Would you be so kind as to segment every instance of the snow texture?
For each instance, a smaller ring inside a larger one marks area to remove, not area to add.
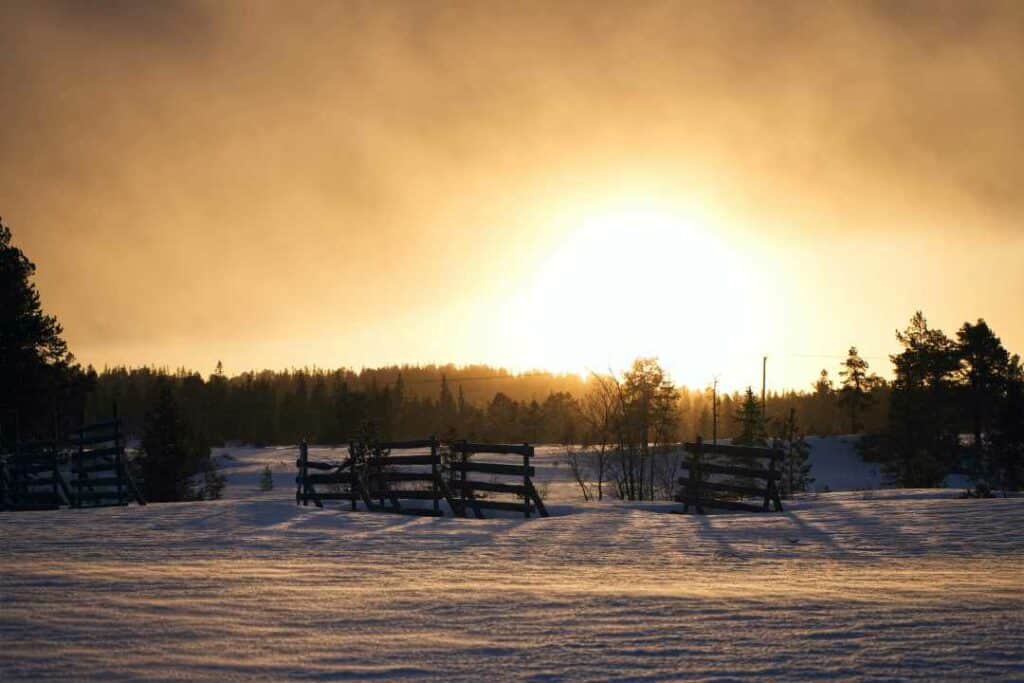
[[[542,449],[536,463],[554,515],[548,519],[435,519],[295,506],[293,449],[231,449],[218,456],[229,480],[224,501],[0,515],[0,681],[53,679],[154,680],[662,680],[1023,680],[1024,664],[1024,499],[961,500],[953,490],[879,490],[807,495],[779,514],[676,515],[671,504],[580,503],[557,449]],[[841,462],[817,459],[825,478],[840,482]],[[274,471],[274,490],[259,491],[259,478],[266,464]]]

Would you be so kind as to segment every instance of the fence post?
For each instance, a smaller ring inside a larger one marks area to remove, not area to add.
[[[523,460],[523,475],[524,505],[524,514],[525,518],[530,518],[530,513],[531,501],[528,493],[530,486],[529,468],[530,464],[530,457],[528,444],[524,443]]]
[[[82,496],[84,492],[86,476],[84,469],[84,429],[80,426],[78,433],[78,442],[75,457],[77,464],[77,470],[75,473],[75,478],[78,482],[74,489],[75,500],[74,507],[82,507]]]
[[[349,457],[351,478],[349,488],[351,494],[351,511],[357,511],[358,505],[356,497],[362,490],[362,482],[360,478],[362,475],[360,464],[357,460],[358,449],[354,441],[349,441]]]
[[[124,476],[124,462],[120,429],[120,421],[118,415],[118,409],[117,402],[113,401],[114,443],[116,451],[115,455],[117,478],[116,491],[117,489],[118,505],[124,503],[123,484]]]
[[[431,462],[432,484],[433,508],[435,515],[441,515],[439,500],[438,483],[439,474],[438,470],[439,452],[439,447],[435,436],[431,436]]]
[[[696,447],[694,455],[694,462],[695,468],[691,469],[692,500],[697,514],[704,514],[703,507],[701,501],[701,484],[703,480],[703,474],[701,466],[703,462],[703,444],[702,437],[698,436],[696,442]]]
[[[461,461],[463,466],[460,470],[459,481],[460,501],[461,499],[464,510],[469,497],[466,486],[467,474],[466,465],[468,462],[469,455],[468,448],[464,448],[461,453]]]
[[[777,476],[782,477],[781,473],[776,467],[777,458],[784,457],[784,453],[778,450],[775,450],[770,460],[769,469],[769,478],[766,484],[765,510],[769,511],[769,501],[773,504],[777,512],[783,511],[779,490]]]
[[[308,461],[308,449],[307,444],[304,439],[299,445],[299,482],[297,482],[296,501],[297,505],[301,502],[303,506],[308,506],[308,495],[307,483],[308,469],[307,465]]]

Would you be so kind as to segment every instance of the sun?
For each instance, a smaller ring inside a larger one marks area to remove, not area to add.
[[[749,264],[707,216],[662,203],[636,202],[615,205],[584,215],[562,243],[544,260],[509,312],[519,329],[531,332],[519,341],[523,364],[574,372],[621,370],[638,356],[658,356],[677,380],[699,386],[731,363],[737,343],[746,341],[763,324],[748,292],[755,286]]]

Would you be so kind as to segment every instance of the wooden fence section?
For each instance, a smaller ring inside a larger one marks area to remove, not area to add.
[[[369,444],[354,442],[350,445],[348,458],[339,464],[310,461],[306,443],[300,445],[297,482],[297,503],[307,504],[311,501],[321,508],[324,500],[348,500],[353,511],[357,510],[360,501],[368,511],[435,516],[443,515],[440,503],[444,499],[454,511],[458,503],[452,496],[442,476],[442,466],[439,442],[435,439]],[[409,501],[430,501],[430,507],[409,503]],[[318,485],[328,487],[328,490],[317,490]]]
[[[443,462],[440,442],[433,438],[424,440],[367,444],[352,442],[344,462],[311,461],[307,443],[300,444],[296,467],[296,504],[322,506],[325,500],[347,500],[355,512],[361,503],[366,510],[432,516],[443,516],[442,501],[446,502],[453,515],[465,517],[471,510],[477,518],[484,518],[484,510],[502,510],[520,512],[529,518],[533,513],[547,517],[548,513],[532,481],[534,469],[529,463],[534,448],[528,445],[474,444],[462,441],[451,444],[449,462]],[[515,456],[518,462],[484,462],[469,459],[478,454]],[[492,476],[490,481],[469,478],[472,473]],[[513,494],[515,498],[495,498],[491,494]],[[422,501],[418,505],[409,501]]]
[[[70,504],[71,492],[61,472],[59,453],[52,444],[46,445],[40,444],[31,447],[19,446],[19,452],[5,457],[0,464],[0,509],[9,510],[51,510]]]
[[[704,514],[704,507],[741,511],[768,512],[773,506],[776,512],[783,510],[777,483],[781,477],[778,466],[783,456],[782,452],[775,449],[727,445],[705,444],[698,438],[697,442],[683,444],[688,455],[680,465],[687,475],[679,478],[680,490],[676,500],[683,503],[683,513],[688,512],[690,504],[694,506],[697,513]],[[741,500],[750,497],[762,499],[761,504],[754,504]]]
[[[542,517],[547,517],[548,513],[540,496],[532,482],[534,468],[529,463],[534,454],[534,447],[529,445],[481,444],[460,441],[451,444],[452,459],[449,470],[449,484],[457,496],[458,513],[465,517],[470,509],[477,518],[484,518],[483,510],[500,510],[520,512],[528,519],[534,511]],[[513,464],[506,462],[486,462],[470,459],[477,455],[493,456],[498,455],[521,457],[521,464]],[[492,476],[490,481],[468,478],[472,474]],[[512,494],[515,498],[493,498],[491,494]]]
[[[143,506],[145,502],[129,473],[126,464],[121,420],[115,416],[113,420],[81,427],[70,438],[72,479],[70,483],[73,490],[71,504],[76,507],[93,507],[126,505],[133,500]]]
[[[15,510],[56,509],[63,506],[76,507],[95,507],[127,504],[132,501],[145,505],[144,500],[127,470],[120,421],[116,418],[110,421],[80,427],[63,444],[19,444],[16,453],[0,458],[0,509]]]

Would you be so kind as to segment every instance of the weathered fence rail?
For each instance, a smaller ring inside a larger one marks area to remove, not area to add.
[[[416,441],[386,442],[371,444],[353,442],[349,447],[348,456],[342,463],[331,463],[309,460],[308,444],[300,444],[296,495],[297,503],[307,505],[311,502],[321,508],[324,500],[348,500],[354,512],[361,502],[366,510],[406,514],[442,516],[441,502],[446,501],[452,509],[457,505],[442,476],[442,466],[439,441],[433,439]],[[428,501],[432,504],[427,508],[414,504],[410,506],[409,501]],[[327,473],[321,474],[309,473],[311,469]]]
[[[442,516],[444,502],[453,515],[466,516],[470,511],[478,518],[484,518],[484,510],[518,511],[529,517],[534,513],[547,517],[547,511],[532,481],[535,469],[528,463],[534,452],[530,445],[476,444],[461,441],[449,445],[447,458],[442,456],[442,443],[432,438],[424,440],[386,442],[371,444],[353,442],[349,447],[347,456],[341,463],[311,460],[307,443],[300,444],[296,467],[296,504],[321,506],[327,500],[347,500],[354,512],[361,504],[366,510],[421,515]],[[522,464],[505,462],[481,462],[470,458],[479,454],[494,456],[517,456]],[[492,476],[489,482],[468,476],[474,474]],[[489,494],[511,494],[514,498],[495,498]],[[427,507],[409,501],[430,503]],[[515,478],[498,481],[497,477]]]
[[[520,512],[528,519],[534,512],[543,517],[549,516],[546,508],[532,481],[535,471],[529,460],[534,456],[534,447],[528,444],[515,445],[507,444],[483,444],[460,441],[451,444],[452,459],[449,470],[449,483],[458,498],[459,513],[464,516],[471,510],[477,518],[484,518],[483,510],[496,510]],[[503,456],[516,456],[521,458],[521,465],[504,462],[485,462],[471,459],[479,454],[486,457]],[[484,481],[470,476],[474,475],[489,474],[510,478],[502,481]],[[490,497],[490,493],[512,494],[514,498],[497,499]]]
[[[52,444],[34,444],[30,446],[21,446],[18,452],[6,457],[1,468],[4,492],[3,499],[3,509],[12,510],[42,510],[55,509],[68,504],[70,491],[61,473],[59,454]]]
[[[70,483],[73,490],[71,504],[75,507],[93,507],[125,505],[132,501],[145,505],[144,500],[128,470],[125,455],[121,420],[116,417],[110,421],[83,426],[72,435],[69,444],[73,450],[71,471],[74,476]]]
[[[773,508],[777,511],[783,511],[778,485],[781,475],[778,468],[784,454],[777,449],[728,445],[706,444],[699,439],[694,443],[684,443],[684,449],[687,454],[680,466],[686,474],[678,479],[680,487],[677,500],[683,503],[683,512],[687,512],[692,504],[698,514],[704,514],[704,507],[740,511],[767,512]],[[758,505],[744,500],[753,498],[762,499]],[[723,479],[724,474],[730,478]]]
[[[65,506],[78,508],[128,504],[132,501],[146,503],[127,470],[120,419],[79,427],[64,443],[20,444],[14,454],[0,457],[0,510],[31,510],[56,509]]]

